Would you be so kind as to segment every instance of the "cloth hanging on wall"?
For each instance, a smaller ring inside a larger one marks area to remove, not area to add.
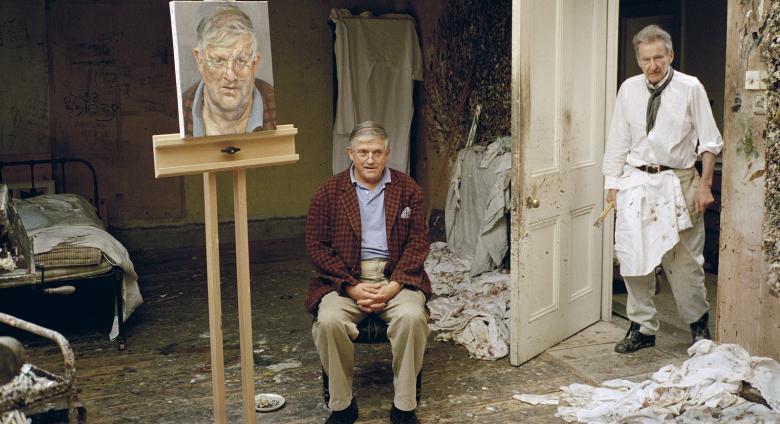
[[[469,260],[471,264],[470,275],[475,276],[500,267],[509,247],[507,214],[510,204],[511,158],[511,137],[500,137],[487,147],[479,145],[466,148],[460,151],[452,170],[445,211],[445,221],[447,242],[450,249],[460,257]]]
[[[390,140],[391,155],[389,167],[409,173],[409,135],[413,113],[413,80],[422,80],[422,57],[414,19],[409,15],[391,14],[374,17],[367,11],[355,17],[346,9],[331,9],[330,19],[336,24],[336,38],[334,49],[336,59],[338,86],[336,113],[333,134],[333,174],[348,168],[350,162],[346,152],[350,132],[356,124],[366,120],[377,121],[384,125]]]

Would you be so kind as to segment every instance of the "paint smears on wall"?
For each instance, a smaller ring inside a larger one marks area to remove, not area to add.
[[[767,59],[768,75],[766,145],[765,200],[764,231],[764,251],[767,259],[768,269],[768,285],[771,293],[780,297],[780,2],[772,2],[763,30],[764,45],[762,49],[762,55]]]

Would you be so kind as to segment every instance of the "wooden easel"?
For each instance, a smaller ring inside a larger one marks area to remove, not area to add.
[[[251,305],[246,188],[246,169],[264,166],[290,164],[298,161],[299,155],[295,153],[295,137],[297,130],[291,125],[279,125],[276,130],[232,135],[203,137],[195,139],[182,139],[179,134],[153,135],[155,178],[203,173],[204,188],[205,222],[211,363],[215,423],[227,424],[227,410],[226,406],[220,282],[216,172],[233,171],[233,181],[236,257],[240,342],[241,374],[244,423],[256,423]]]

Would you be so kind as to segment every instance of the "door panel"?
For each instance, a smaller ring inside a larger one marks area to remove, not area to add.
[[[529,298],[530,315],[529,321],[533,322],[558,310],[559,306],[558,302],[559,298],[558,294],[560,290],[560,270],[558,265],[560,250],[558,244],[559,222],[553,218],[548,220],[539,222],[529,228],[529,240],[535,248],[529,258],[530,262],[539,265],[529,268],[529,282],[534,285],[533,289],[534,295]]]
[[[617,28],[609,22],[610,8],[617,8],[617,0],[513,0],[513,126],[514,154],[512,237],[512,364],[520,364],[598,320],[601,316],[603,241],[603,232],[592,225],[601,209],[603,198],[600,158],[603,154],[607,101],[608,28]]]

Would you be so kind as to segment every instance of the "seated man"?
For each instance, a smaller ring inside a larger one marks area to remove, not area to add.
[[[352,163],[349,168],[330,178],[317,189],[310,204],[306,230],[306,247],[319,276],[312,284],[306,302],[307,310],[317,316],[312,333],[324,370],[329,378],[330,401],[328,405],[332,412],[326,423],[353,423],[359,412],[352,391],[353,360],[354,350],[352,342],[358,335],[357,323],[370,314],[376,314],[388,323],[388,336],[392,346],[395,396],[390,416],[393,423],[416,423],[416,378],[421,369],[428,334],[426,302],[431,292],[430,282],[423,268],[429,249],[421,188],[405,173],[386,167],[390,153],[386,131],[378,123],[368,121],[358,124],[351,132],[348,153]]]

